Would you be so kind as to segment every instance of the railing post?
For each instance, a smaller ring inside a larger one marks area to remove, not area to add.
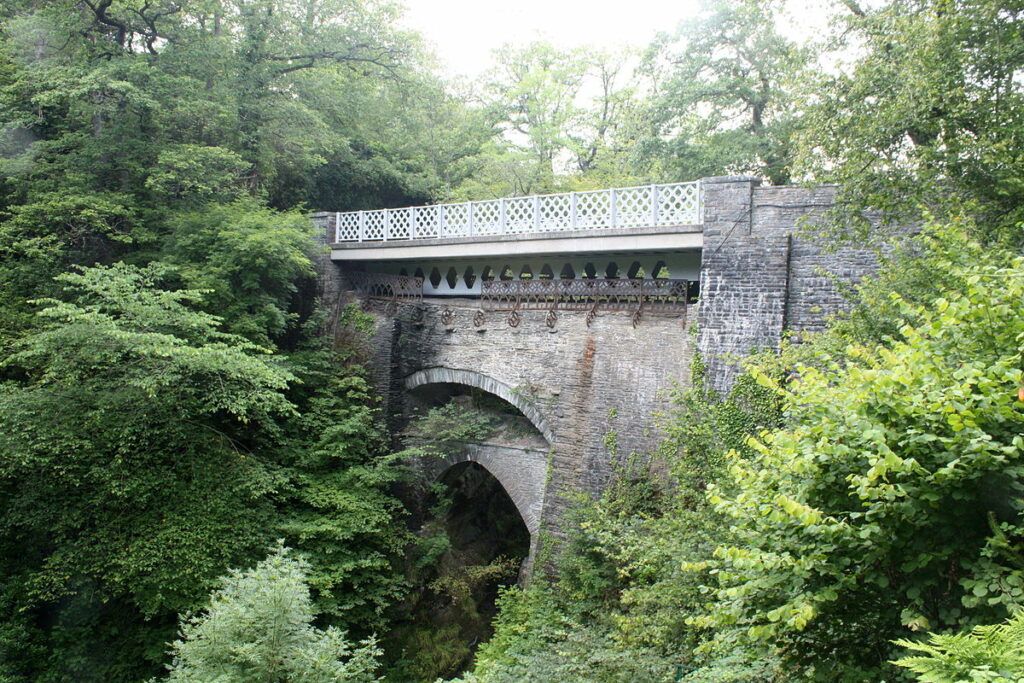
[[[502,235],[509,234],[509,231],[507,223],[507,217],[506,198],[499,198],[499,219],[498,234]]]
[[[336,212],[335,219],[335,225],[334,238],[335,236],[334,242],[340,242],[340,212]]]
[[[474,208],[475,204],[473,202],[469,202],[468,213],[469,218],[468,223],[468,236],[472,236],[475,234],[474,227]]]
[[[417,217],[418,213],[415,206],[409,209],[410,213],[410,239],[413,240],[417,239]]]
[[[703,185],[703,181],[697,181],[696,184],[697,199],[696,204],[696,214],[694,218],[694,224],[703,224],[704,216],[703,206],[704,200]]]
[[[659,190],[657,185],[654,184],[652,194],[652,227],[659,225]]]
[[[534,228],[533,232],[540,232],[541,228],[540,221],[541,212],[540,211],[540,196],[533,196],[534,212]]]
[[[384,209],[383,232],[382,230],[383,235],[382,240],[386,242],[388,239],[388,235],[390,228],[390,209]]]
[[[575,231],[577,228],[577,193],[572,191],[570,195],[571,213],[571,229]]]
[[[437,229],[438,238],[444,238],[444,205],[439,205],[438,214],[438,231]]]
[[[617,227],[617,191],[614,187],[611,191],[611,223],[610,227],[614,228]]]
[[[360,210],[358,218],[358,241],[362,242],[365,240],[366,224],[366,219],[364,211]]]

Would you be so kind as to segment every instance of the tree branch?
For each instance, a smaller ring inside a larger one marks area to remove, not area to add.
[[[864,11],[855,0],[840,0],[840,2],[856,16],[862,18],[866,16],[866,14]]]

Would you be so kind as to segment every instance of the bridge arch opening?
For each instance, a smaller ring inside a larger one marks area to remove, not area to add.
[[[429,670],[422,680],[455,677],[470,664],[477,644],[490,639],[499,589],[524,579],[539,529],[550,444],[542,429],[551,434],[538,412],[512,388],[480,373],[435,367],[406,377],[405,405],[411,426],[406,434],[427,447],[416,461],[420,476],[413,524],[431,555],[416,556],[416,602],[413,611],[417,631],[444,634],[446,652],[452,657],[440,670]],[[486,425],[481,431],[463,429],[464,425]]]
[[[521,564],[530,552],[531,533],[516,504],[500,481],[486,466],[474,461],[464,461],[450,466],[441,472],[436,481],[443,486],[437,495],[445,497],[444,522],[453,551],[462,556],[458,560],[467,565],[485,565],[496,560],[515,561],[513,582],[518,575]]]
[[[525,402],[510,389],[488,377],[467,371],[436,369],[435,373],[415,375],[407,379],[406,414],[412,427],[407,434],[422,443],[432,444],[438,456],[427,456],[422,464],[428,477],[436,478],[449,467],[466,462],[474,462],[486,468],[507,493],[531,535],[538,533],[541,517],[551,439],[551,433],[535,408]]]
[[[497,612],[496,602],[500,589],[520,581],[530,551],[531,535],[512,500],[496,477],[485,467],[476,462],[466,461],[449,466],[437,476],[426,504],[429,512],[419,532],[421,547],[413,562],[414,570],[411,575],[417,588],[410,593],[410,621],[400,627],[391,641],[404,656],[413,653],[402,680],[447,680],[459,675],[471,664],[478,645],[489,640],[493,634],[493,620]]]
[[[492,395],[510,405],[520,412],[543,437],[550,446],[554,441],[554,435],[542,413],[535,403],[526,396],[524,392],[476,371],[438,367],[417,371],[405,378],[404,387],[414,399],[420,398],[433,400],[436,406],[438,397],[431,398],[430,392],[438,393],[440,398],[451,398],[456,392],[465,390],[460,387],[479,390]],[[420,389],[429,385],[443,385],[432,389]]]

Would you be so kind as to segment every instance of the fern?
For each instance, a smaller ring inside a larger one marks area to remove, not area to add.
[[[952,634],[931,634],[927,642],[900,640],[896,643],[919,655],[905,657],[893,663],[915,672],[922,683],[962,683],[1003,682],[1024,683],[1024,612],[1020,612],[1007,622],[995,625],[975,627],[971,632]]]

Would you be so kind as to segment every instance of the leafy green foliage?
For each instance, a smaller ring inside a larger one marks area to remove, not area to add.
[[[180,277],[188,287],[209,291],[205,298],[208,307],[223,317],[229,330],[264,346],[276,341],[297,322],[297,316],[291,312],[293,296],[301,279],[312,275],[310,256],[313,247],[312,226],[307,218],[295,213],[287,214],[260,208],[254,201],[209,206],[201,211],[177,214],[171,223],[172,232],[163,251],[168,262],[179,264]]]
[[[690,387],[673,393],[673,410],[661,419],[666,438],[651,459],[639,459],[623,467],[598,500],[580,499],[567,516],[566,527],[571,530],[554,563],[556,578],[536,575],[525,591],[508,591],[502,599],[494,639],[480,650],[471,680],[603,680],[672,681],[686,675],[692,680],[750,680],[777,665],[771,658],[738,657],[739,648],[729,654],[736,659],[697,671],[703,662],[692,653],[704,634],[687,623],[687,617],[705,606],[710,597],[703,585],[709,576],[693,571],[695,565],[709,557],[716,543],[729,534],[725,520],[708,505],[706,487],[725,478],[725,453],[731,448],[744,448],[746,435],[779,424],[779,397],[749,377],[743,378],[724,401],[705,386],[703,365],[698,357],[694,362]]]
[[[173,661],[168,680],[202,682],[213,681],[247,683],[255,681],[321,683],[348,681],[367,683],[378,680],[374,675],[380,651],[372,639],[353,646],[341,631],[331,628],[321,630],[313,627],[313,606],[308,589],[305,564],[290,556],[286,548],[278,547],[265,559],[248,571],[231,570],[211,596],[209,605],[200,614],[182,619],[181,638],[172,644]]]
[[[288,505],[278,528],[292,546],[303,552],[309,561],[308,579],[315,598],[317,611],[333,623],[363,634],[384,628],[386,609],[403,597],[407,588],[396,566],[409,537],[402,527],[403,510],[389,490],[404,473],[399,456],[384,456],[385,446],[367,380],[357,367],[338,375],[335,355],[323,353],[304,363],[303,381],[318,387],[314,395],[305,401],[302,415],[288,425],[293,472]]]
[[[1024,678],[1024,612],[1020,612],[1006,623],[989,626],[978,626],[966,633],[946,634],[932,634],[926,642],[902,639],[896,643],[916,653],[893,662],[918,674],[917,680],[926,683],[955,683],[959,681],[981,682],[988,681],[1018,681]]]
[[[418,444],[417,448],[429,454],[443,456],[462,449],[465,443],[483,441],[494,432],[498,424],[498,420],[493,414],[456,401],[450,401],[441,406],[430,408],[422,415],[411,421],[409,425],[410,434]]]
[[[266,543],[272,496],[284,480],[275,464],[253,453],[269,445],[274,424],[295,410],[282,393],[295,378],[262,348],[217,330],[218,319],[190,308],[199,295],[188,290],[168,291],[153,287],[167,270],[156,265],[142,270],[123,265],[62,276],[72,300],[48,302],[41,330],[25,338],[3,367],[26,378],[0,387],[0,454],[0,483],[4,490],[0,541],[7,550],[2,575],[23,589],[8,608],[58,619],[83,612],[107,624],[95,638],[115,637],[110,623],[129,624],[145,615],[153,619],[102,658],[88,653],[88,641],[74,642],[84,624],[69,623],[52,633],[52,647],[80,650],[83,670],[116,678],[123,661],[140,655],[135,649],[161,627],[163,616],[190,608],[215,575]]]
[[[544,584],[536,582],[525,590],[507,589],[500,599],[501,610],[496,621],[496,633],[493,639],[479,651],[474,672],[459,679],[465,683],[510,683],[514,681],[570,681],[576,683],[591,681],[613,682],[626,680],[648,683],[675,681],[676,665],[653,652],[620,647],[601,627],[581,623],[568,616],[557,597]]]
[[[51,300],[40,314],[44,327],[24,338],[2,367],[20,380],[0,386],[0,485],[6,493],[0,511],[0,543],[6,550],[0,569],[0,607],[11,625],[0,634],[0,646],[13,674],[36,680],[58,679],[66,669],[110,680],[137,679],[164,655],[160,644],[169,638],[173,614],[194,608],[218,574],[251,558],[280,532],[314,557],[309,576],[318,609],[336,623],[368,631],[381,625],[383,611],[405,589],[392,566],[405,538],[396,526],[398,504],[386,491],[398,474],[392,460],[378,458],[381,446],[364,380],[357,368],[337,367],[328,351],[316,347],[288,361],[238,336],[220,331],[220,319],[196,309],[203,297],[195,291],[158,288],[175,271],[158,263],[142,269],[121,264],[61,276],[69,301]]]
[[[471,170],[455,191],[457,197],[477,198],[529,194],[571,189],[590,189],[631,183],[633,172],[629,165],[630,153],[639,124],[636,119],[640,109],[640,73],[630,68],[631,52],[605,53],[592,48],[560,49],[547,42],[535,41],[523,47],[505,45],[495,51],[496,66],[483,76],[479,96],[485,101],[482,113],[491,126],[490,140],[476,154],[466,157],[459,167]]]
[[[748,173],[766,177],[774,184],[788,183],[791,175],[792,139],[797,117],[793,102],[794,85],[811,55],[780,34],[776,28],[777,6],[773,3],[729,0],[704,3],[700,16],[682,24],[674,38],[662,37],[652,46],[651,67],[659,71],[663,85],[650,103],[649,115],[656,127],[644,149],[645,156],[671,177],[685,180],[734,173]]]

